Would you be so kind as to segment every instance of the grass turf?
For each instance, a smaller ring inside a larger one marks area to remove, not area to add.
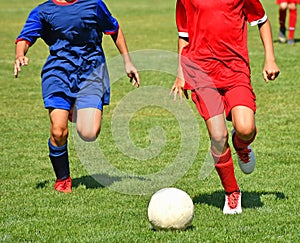
[[[66,195],[53,191],[54,176],[48,156],[47,142],[49,125],[47,113],[43,108],[40,85],[40,70],[47,55],[47,47],[39,40],[29,52],[30,65],[22,70],[18,79],[13,78],[14,42],[29,12],[39,1],[29,0],[21,3],[15,0],[0,3],[1,22],[0,77],[1,90],[0,129],[1,133],[0,148],[1,165],[0,178],[0,241],[8,242],[202,242],[296,242],[300,239],[299,230],[299,145],[300,91],[299,46],[299,31],[296,32],[296,45],[292,46],[280,44],[276,41],[278,27],[277,18],[277,6],[271,1],[262,1],[273,26],[275,53],[282,72],[277,80],[266,85],[263,80],[261,74],[263,63],[263,48],[256,28],[249,28],[249,52],[251,61],[253,85],[256,93],[258,110],[256,117],[259,133],[253,145],[258,159],[256,171],[249,176],[243,175],[237,167],[236,175],[243,192],[243,215],[223,216],[222,211],[224,196],[217,174],[213,172],[203,180],[199,180],[199,173],[208,149],[208,140],[204,124],[195,111],[192,102],[188,101],[199,123],[200,141],[196,159],[185,175],[173,185],[186,191],[193,198],[195,205],[195,217],[191,228],[183,232],[156,232],[151,230],[147,218],[147,206],[151,195],[130,195],[117,192],[96,183],[80,160],[72,136],[69,142],[72,176],[74,183],[73,193]],[[114,110],[124,96],[133,90],[126,79],[122,78],[112,85],[112,104],[105,108],[103,127],[99,141],[103,152],[114,167],[131,174],[140,175],[157,172],[169,165],[180,146],[180,129],[175,118],[162,107],[147,107],[138,111],[132,118],[128,130],[132,140],[138,148],[146,148],[151,144],[150,129],[154,126],[162,126],[166,135],[166,145],[157,157],[147,160],[141,160],[129,158],[119,151],[112,137],[111,126]],[[127,39],[131,51],[154,49],[175,52],[177,35],[174,20],[175,1],[146,1],[128,0],[124,1],[110,0],[106,2],[110,9],[119,20]],[[141,71],[142,87],[153,85],[169,88],[173,85],[174,76],[165,73],[153,71]],[[117,52],[109,37],[105,37],[103,43],[108,59],[115,57]]]

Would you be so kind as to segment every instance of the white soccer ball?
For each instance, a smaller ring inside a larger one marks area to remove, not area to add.
[[[165,230],[169,229],[178,230],[183,230],[190,226],[192,222],[194,215],[194,207],[193,202],[189,195],[185,192],[179,189],[175,188],[165,188],[158,191],[152,196],[148,206],[148,219],[152,226],[156,230]]]

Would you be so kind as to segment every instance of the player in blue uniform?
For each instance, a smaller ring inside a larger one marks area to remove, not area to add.
[[[45,108],[49,109],[50,123],[50,137],[48,141],[49,155],[56,177],[55,190],[63,192],[72,192],[72,182],[70,174],[67,145],[68,129],[68,121],[72,115],[74,109],[77,131],[81,138],[86,141],[95,141],[100,131],[103,106],[109,104],[110,95],[109,78],[104,53],[102,47],[102,33],[110,35],[123,58],[126,73],[135,86],[139,88],[140,82],[138,73],[131,61],[124,36],[118,22],[111,14],[102,0],[48,0],[35,8],[31,11],[21,32],[16,41],[16,56],[14,66],[14,74],[16,78],[22,67],[28,65],[27,51],[35,42],[38,38],[42,38],[49,47],[49,55],[42,69],[41,75],[42,79],[42,92]]]

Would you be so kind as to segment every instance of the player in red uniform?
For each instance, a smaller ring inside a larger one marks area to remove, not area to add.
[[[230,0],[212,1],[190,0],[177,0],[176,11],[176,21],[179,34],[178,44],[179,60],[178,75],[171,90],[175,99],[178,94],[181,100],[183,94],[188,98],[187,90],[191,90],[191,96],[200,114],[206,123],[211,142],[211,153],[215,162],[215,166],[225,190],[225,204],[223,210],[224,214],[242,213],[241,202],[241,192],[235,177],[233,161],[228,140],[228,131],[225,118],[231,121],[234,129],[232,135],[233,145],[238,155],[238,160],[240,167],[244,173],[249,174],[255,169],[255,156],[249,144],[254,140],[257,131],[254,116],[256,109],[255,98],[250,79],[250,68],[247,43],[247,20],[251,26],[258,25],[265,52],[265,64],[263,70],[263,76],[266,82],[273,80],[277,77],[280,71],[275,61],[270,23],[259,0]]]
[[[300,3],[300,0],[276,0],[276,4],[280,5],[279,6],[279,20],[280,28],[278,37],[280,42],[284,44],[287,40],[287,44],[293,44],[295,43],[294,39],[294,35],[297,19],[297,3]],[[289,15],[288,40],[286,37],[286,22],[287,8],[289,11]]]

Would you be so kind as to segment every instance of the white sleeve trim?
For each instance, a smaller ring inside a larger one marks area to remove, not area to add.
[[[263,17],[263,18],[260,19],[252,22],[250,22],[250,26],[255,26],[259,24],[261,24],[267,21],[267,18],[268,20],[266,13]]]
[[[179,37],[188,38],[189,36],[187,32],[178,32]]]

